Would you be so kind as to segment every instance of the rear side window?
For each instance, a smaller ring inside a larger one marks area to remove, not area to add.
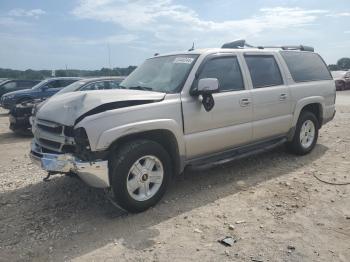
[[[287,51],[281,51],[280,53],[284,59],[295,82],[317,81],[322,80],[331,80],[332,77],[323,60],[318,54],[309,52]]]
[[[245,55],[245,59],[249,69],[254,88],[260,88],[273,86],[282,85],[283,83],[282,77],[278,66],[275,59],[273,55]]]
[[[243,80],[240,68],[237,57],[222,57],[220,58],[215,58],[210,60],[206,62],[202,70],[199,75],[198,80],[205,78],[218,78],[220,91],[228,91],[243,90],[244,88]]]

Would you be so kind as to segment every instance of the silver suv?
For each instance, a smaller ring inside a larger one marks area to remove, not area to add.
[[[284,143],[291,152],[300,155],[308,154],[315,146],[320,128],[335,116],[335,83],[322,58],[309,47],[297,46],[246,48],[234,42],[217,49],[203,49],[156,56],[148,59],[121,83],[121,90],[77,92],[54,96],[41,107],[34,118],[31,158],[50,174],[59,173],[75,173],[90,186],[110,189],[116,202],[123,208],[132,212],[140,212],[156,204],[165,192],[171,177],[182,173],[186,166],[196,167],[207,167],[262,151]]]

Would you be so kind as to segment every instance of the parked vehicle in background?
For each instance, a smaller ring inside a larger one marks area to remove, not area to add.
[[[37,111],[36,107],[46,99],[44,98],[40,98],[18,104],[11,109],[9,115],[10,129],[17,133],[25,134],[30,133],[31,124],[30,123],[30,118],[33,112]],[[100,77],[94,78],[84,79],[77,81],[67,86],[59,91],[55,96],[69,92],[80,91],[105,90],[103,89],[115,89],[119,88],[119,84],[126,78],[124,77]]]
[[[331,73],[334,80],[335,80],[336,86],[336,90],[339,91],[350,89],[350,71],[332,71]]]
[[[90,186],[110,189],[111,195],[120,206],[132,212],[140,212],[156,204],[164,194],[171,178],[183,172],[185,167],[208,167],[264,151],[285,143],[290,151],[299,155],[304,155],[312,151],[317,141],[319,129],[334,118],[336,93],[334,80],[322,58],[309,47],[296,46],[245,48],[245,40],[227,44],[219,49],[203,49],[155,56],[147,60],[123,81],[119,90],[71,93],[53,97],[40,108],[33,119],[33,139],[30,153],[32,161],[50,173],[75,173]]]
[[[126,78],[122,76],[119,77],[104,77],[90,78],[82,79],[66,87],[59,91],[56,95],[77,91],[89,91],[96,90],[115,89],[119,89],[119,86],[121,82]]]
[[[6,109],[12,109],[15,105],[20,103],[29,102],[35,99],[41,99],[50,97],[59,91],[63,88],[81,79],[77,77],[60,77],[56,78],[52,78],[44,80],[39,83],[30,89],[16,91],[8,93],[2,96],[0,102],[0,106]]]
[[[32,87],[40,82],[40,80],[16,80],[2,79],[4,80],[0,80],[0,98],[5,94],[11,92],[26,89],[32,88]]]

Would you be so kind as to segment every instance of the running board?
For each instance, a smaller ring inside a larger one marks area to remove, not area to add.
[[[244,146],[210,156],[192,160],[187,163],[188,168],[194,170],[199,170],[208,169],[240,159],[245,158],[249,156],[262,153],[270,150],[283,144],[288,140],[284,137],[280,138],[263,142],[252,144],[253,145]]]

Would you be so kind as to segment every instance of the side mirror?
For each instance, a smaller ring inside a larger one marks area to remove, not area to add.
[[[41,87],[42,91],[47,91],[45,90],[49,89],[49,86],[45,85],[46,86]]]
[[[195,96],[206,94],[210,94],[215,93],[219,91],[219,83],[218,79],[214,78],[203,78],[198,81],[197,88],[193,89],[190,91],[190,95]]]
[[[206,111],[208,112],[212,110],[215,104],[215,103],[214,99],[212,95],[213,93],[217,93],[219,90],[219,83],[218,79],[214,78],[203,78],[205,79],[200,79],[198,83],[198,88],[195,93],[202,96],[202,103]]]
[[[200,79],[198,83],[198,88],[197,90],[198,94],[204,95],[205,94],[211,94],[215,93],[219,91],[219,83],[218,79],[214,78],[202,78],[204,79]]]

